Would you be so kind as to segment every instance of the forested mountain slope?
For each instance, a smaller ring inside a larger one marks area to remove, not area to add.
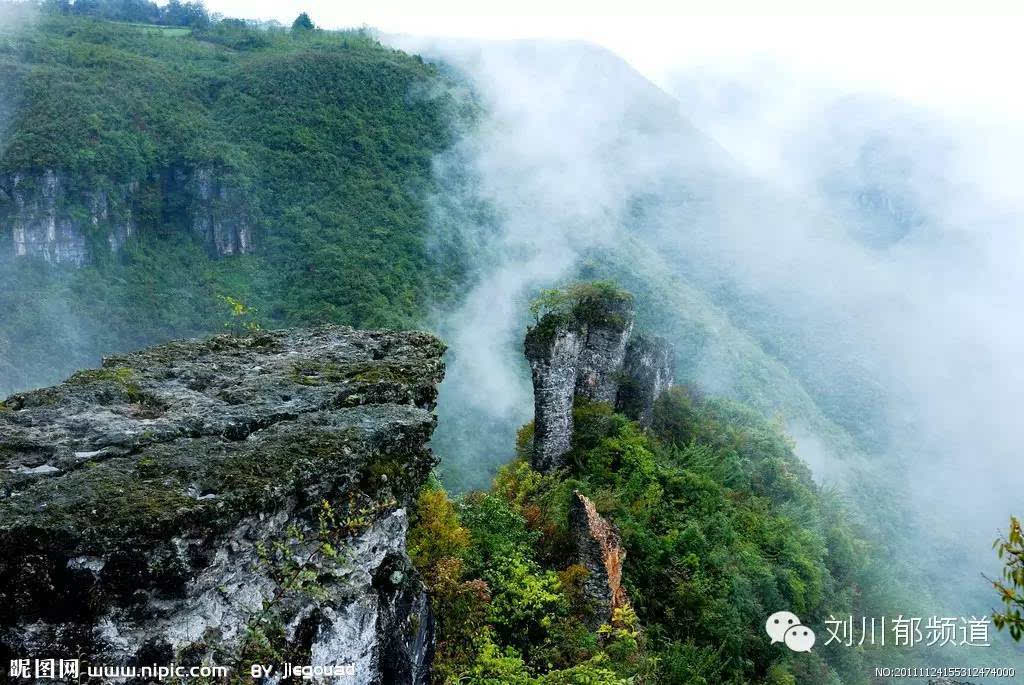
[[[102,354],[180,335],[219,329],[230,316],[220,297],[229,296],[257,306],[266,326],[337,320],[358,325],[410,325],[419,320],[430,302],[445,298],[464,267],[457,243],[428,243],[426,230],[432,157],[450,143],[450,101],[437,86],[437,70],[410,56],[382,47],[363,33],[271,32],[224,21],[203,31],[178,31],[41,12],[3,23],[0,45],[0,95],[4,116],[0,178],[2,318],[0,325],[0,393],[53,381]]]

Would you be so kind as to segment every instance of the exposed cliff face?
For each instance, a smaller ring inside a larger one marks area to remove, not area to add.
[[[253,249],[249,210],[245,199],[237,189],[225,182],[211,168],[203,167],[196,170],[191,181],[193,190],[192,219],[192,230],[202,239],[208,250],[213,254],[221,256],[250,253]]]
[[[139,181],[80,188],[67,176],[51,169],[39,174],[16,174],[0,179],[0,236],[9,235],[14,256],[39,257],[50,263],[80,266],[96,260],[98,248],[116,253],[140,230],[138,213],[132,210],[139,202]],[[253,252],[252,229],[248,202],[241,192],[223,179],[213,168],[200,167],[193,170],[177,169],[169,172],[164,195],[181,195],[187,208],[187,222],[213,256],[226,256]],[[161,208],[156,217],[167,213],[167,208]]]
[[[435,424],[432,410],[443,369],[443,345],[430,335],[327,327],[309,331],[271,332],[243,338],[220,336],[201,342],[176,342],[105,361],[101,369],[78,373],[60,386],[9,397],[0,407],[0,542],[7,553],[0,561],[0,659],[75,655],[92,664],[202,662],[232,665],[251,659],[267,663],[354,664],[356,683],[425,683],[434,627],[425,596],[405,551],[406,506],[436,462],[426,445]]]
[[[578,491],[574,491],[570,506],[569,518],[571,535],[576,548],[576,561],[588,570],[583,590],[593,613],[589,628],[594,629],[611,621],[615,609],[627,606],[628,600],[625,590],[622,586],[622,567],[626,552],[622,545],[620,535],[614,526],[598,514],[592,501]]]
[[[549,340],[528,332],[526,344],[526,355],[530,363],[533,382],[535,406],[533,464],[538,470],[547,471],[562,466],[562,458],[571,446],[572,426],[572,410],[577,379],[578,361],[584,345],[584,334],[578,330],[564,329],[555,332]]]
[[[573,426],[572,409],[576,398],[612,404],[620,411],[648,426],[657,397],[673,383],[672,349],[663,339],[632,336],[635,314],[630,299],[598,304],[589,303],[589,318],[550,313],[528,330],[523,348],[531,367],[535,399],[533,467],[544,472],[564,466],[564,457],[571,447]]]
[[[134,184],[118,186],[111,191],[100,189],[72,191],[66,178],[50,170],[38,175],[15,174],[0,180],[0,209],[4,216],[0,234],[10,232],[14,255],[40,257],[49,263],[81,266],[89,260],[88,235],[97,236],[107,244],[112,251],[117,251],[136,230],[128,199],[134,189]]]
[[[650,425],[653,418],[654,405],[659,396],[674,384],[673,355],[672,346],[662,338],[636,335],[629,341],[625,354],[623,368],[622,381],[617,391],[616,402],[617,409],[646,426]]]
[[[601,322],[587,324],[586,329],[586,338],[577,363],[576,385],[575,394],[593,401],[615,403],[619,382],[618,375],[623,366],[628,342],[634,325],[634,313],[630,302],[615,302],[607,304],[607,310]]]

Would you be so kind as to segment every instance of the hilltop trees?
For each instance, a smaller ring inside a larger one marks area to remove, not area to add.
[[[309,31],[314,29],[315,27],[307,12],[301,12],[292,24],[292,31],[298,32],[299,31]]]
[[[171,0],[163,7],[150,0],[66,0],[44,0],[39,5],[43,11],[59,14],[68,14],[117,21],[147,24],[201,28],[210,24],[210,17],[202,2]]]

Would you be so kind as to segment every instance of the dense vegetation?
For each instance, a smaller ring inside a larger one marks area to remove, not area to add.
[[[202,2],[180,2],[180,0],[171,0],[162,6],[150,0],[73,0],[44,0],[40,7],[46,12],[56,14],[83,16],[119,21],[182,27],[203,27],[209,25],[210,18]]]
[[[0,174],[30,176],[52,168],[77,189],[112,189],[135,182],[131,211],[139,225],[139,236],[116,258],[99,249],[90,268],[54,271],[21,259],[0,267],[0,393],[60,378],[108,353],[174,337],[218,330],[229,317],[221,296],[231,295],[254,307],[265,326],[334,322],[360,326],[410,326],[420,322],[432,302],[443,301],[462,277],[464,262],[457,238],[438,240],[427,230],[432,156],[450,144],[454,105],[437,70],[416,58],[383,47],[363,32],[261,29],[228,19],[181,34],[71,14],[43,12],[5,23],[0,31],[0,99],[4,115],[0,131]],[[201,167],[212,168],[244,198],[255,233],[257,254],[218,261],[209,256],[188,229],[183,190],[168,181],[176,172]],[[11,254],[9,231],[0,236],[2,260]]]
[[[470,278],[469,251],[458,230],[430,220],[431,202],[446,202],[430,169],[437,153],[454,144],[453,121],[475,117],[473,105],[450,96],[451,76],[408,55],[383,47],[362,31],[324,32],[300,17],[291,30],[208,16],[197,4],[94,1],[52,4],[0,26],[0,176],[57,170],[79,190],[138,184],[131,209],[141,231],[117,256],[99,250],[84,269],[53,268],[34,260],[10,260],[10,233],[0,233],[0,394],[58,380],[106,354],[212,330],[334,322],[362,326],[423,326],[432,307],[451,301]],[[641,241],[627,239],[610,250],[593,250],[578,276],[615,279],[635,293],[641,326],[664,335],[676,345],[678,378],[694,379],[698,360],[718,372],[722,390],[757,410],[677,392],[662,400],[655,429],[647,433],[601,405],[579,406],[572,468],[551,477],[533,472],[524,458],[530,431],[524,431],[517,461],[501,469],[492,489],[452,499],[436,483],[421,494],[409,546],[432,590],[441,625],[437,678],[484,683],[653,682],[729,683],[864,682],[867,664],[883,663],[886,655],[823,647],[799,657],[763,639],[762,621],[781,605],[820,625],[828,614],[880,615],[927,605],[928,580],[883,568],[883,560],[909,556],[899,546],[911,524],[900,503],[900,464],[877,462],[874,407],[846,383],[800,376],[802,350],[764,323],[755,336],[736,322],[772,314],[718,306],[726,296],[702,291]],[[568,559],[566,506],[574,487],[587,494],[622,531],[627,549],[626,584],[634,607],[598,632],[581,629],[580,572]],[[256,234],[256,254],[214,259],[188,230],[182,191],[167,180],[198,165],[214,169],[243,196]],[[843,458],[846,481],[853,484],[847,506],[814,485],[780,430],[757,415],[804,426]],[[549,290],[536,309],[586,320],[585,298]],[[501,431],[463,420],[468,439],[480,442]],[[442,454],[446,465],[463,465],[456,441]],[[493,461],[504,462],[513,449],[510,443],[495,451]],[[991,591],[976,577],[964,578],[963,587]],[[857,531],[870,529],[873,547]]]
[[[737,404],[702,399],[678,387],[658,401],[654,428],[647,432],[601,403],[577,405],[571,465],[565,472],[543,475],[530,468],[531,425],[520,431],[519,458],[501,470],[490,491],[470,493],[453,502],[436,483],[422,492],[409,540],[414,559],[432,587],[440,624],[437,682],[502,683],[618,683],[627,682],[724,683],[869,682],[864,652],[819,642],[812,654],[796,654],[769,642],[763,631],[764,619],[779,607],[789,607],[809,625],[822,625],[829,615],[871,614],[884,603],[869,545],[855,531],[835,497],[818,489],[780,430]],[[621,531],[625,550],[624,582],[633,606],[594,633],[583,628],[587,608],[579,595],[585,568],[574,564],[567,515],[572,490],[584,492]],[[886,659],[882,649],[869,654],[872,662]]]

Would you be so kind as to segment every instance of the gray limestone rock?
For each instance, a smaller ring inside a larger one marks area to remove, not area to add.
[[[634,314],[631,302],[617,302],[609,305],[608,320],[586,324],[586,338],[577,362],[575,395],[592,401],[614,404],[629,340],[634,326]]]
[[[127,186],[118,186],[112,190],[98,188],[76,193],[69,189],[69,180],[51,169],[39,174],[14,174],[0,181],[0,206],[3,218],[0,224],[0,234],[9,232],[14,255],[38,257],[52,264],[84,265],[90,258],[88,239],[90,235],[102,237],[112,250],[117,250],[134,231],[133,219],[125,201],[131,189]],[[82,212],[73,211],[76,203],[81,206]]]
[[[117,183],[97,178],[84,188],[75,184],[73,178],[51,168],[40,173],[16,173],[0,179],[0,243],[16,257],[36,257],[52,264],[80,266],[96,261],[98,249],[115,254],[140,230],[139,218],[132,209],[140,200],[140,181]],[[228,180],[222,172],[210,167],[171,168],[145,179],[149,187],[162,186],[155,196],[184,203],[182,222],[199,237],[211,255],[218,257],[251,253],[255,250],[251,199]],[[158,211],[174,214],[173,208],[164,205]]]
[[[433,642],[433,622],[422,586],[405,552],[406,507],[436,462],[427,445],[435,423],[436,386],[443,375],[443,344],[430,334],[362,331],[333,326],[310,330],[261,332],[252,336],[176,342],[105,360],[101,368],[77,373],[60,386],[11,396],[0,405],[0,562],[0,660],[77,655],[92,664],[207,663],[248,668],[249,661],[285,660],[313,665],[353,665],[355,672],[338,683],[426,683]]]
[[[672,346],[662,338],[634,335],[629,341],[625,354],[621,384],[618,388],[615,403],[617,409],[645,426],[650,426],[655,403],[662,393],[673,385],[674,379]]]
[[[238,189],[227,183],[211,168],[201,167],[194,172],[192,183],[192,229],[202,240],[212,255],[223,256],[252,253],[253,249],[252,229],[248,214],[248,203]]]
[[[528,336],[526,349],[533,380],[535,408],[533,464],[538,470],[547,471],[562,466],[562,458],[571,446],[572,426],[572,412],[579,357],[583,348],[584,336],[578,330],[567,329],[557,331],[549,341],[536,336],[532,339]]]

